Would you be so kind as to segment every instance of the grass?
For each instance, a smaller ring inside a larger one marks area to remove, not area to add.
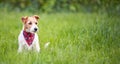
[[[120,18],[117,16],[112,15],[110,16],[106,14],[88,13],[65,13],[45,14],[37,14],[40,15],[39,26],[40,29],[38,33],[40,41],[41,51],[40,53],[28,52],[24,52],[20,54],[17,54],[18,45],[17,38],[19,33],[22,28],[22,24],[21,19],[22,16],[26,16],[33,15],[32,13],[24,12],[19,13],[15,12],[7,13],[9,12],[4,12],[0,14],[0,59],[0,64],[120,64],[120,39]],[[45,49],[44,46],[46,42],[50,42],[49,48]]]

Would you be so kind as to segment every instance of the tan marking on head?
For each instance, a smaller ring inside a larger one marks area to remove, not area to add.
[[[33,25],[37,25],[39,17],[40,16],[33,15],[35,16],[27,17],[22,17],[22,21],[24,25],[24,29],[26,32],[26,29],[30,29],[32,26]]]
[[[36,18],[34,19],[37,19],[37,21],[40,17],[37,15],[32,16]]]
[[[28,18],[28,16],[24,16],[26,17],[22,17],[21,19],[23,23],[27,23],[26,22]]]

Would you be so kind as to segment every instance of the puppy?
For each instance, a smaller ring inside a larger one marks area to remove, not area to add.
[[[38,36],[36,32],[38,31],[38,25],[37,27],[39,16],[35,15],[34,16],[26,17],[28,16],[20,18],[22,19],[23,27],[23,28],[20,33],[18,37],[18,43],[19,45],[18,52],[22,52],[23,49],[28,50],[33,50],[37,52],[40,52],[40,48],[39,43]]]

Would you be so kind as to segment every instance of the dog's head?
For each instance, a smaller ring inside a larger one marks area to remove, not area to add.
[[[23,17],[21,18],[24,25],[23,29],[24,27],[24,31],[32,33],[34,33],[38,31],[38,25],[37,27],[39,16],[37,15],[32,16],[28,17],[29,16]]]

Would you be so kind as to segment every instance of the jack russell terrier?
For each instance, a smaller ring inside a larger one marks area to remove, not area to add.
[[[26,17],[28,16],[24,17],[21,18],[23,23],[23,28],[18,37],[18,41],[19,45],[18,52],[22,52],[23,49],[30,50],[35,50],[36,52],[40,52],[40,48],[39,43],[38,36],[36,32],[38,31],[38,25],[37,27],[39,16],[35,15],[34,16]]]

